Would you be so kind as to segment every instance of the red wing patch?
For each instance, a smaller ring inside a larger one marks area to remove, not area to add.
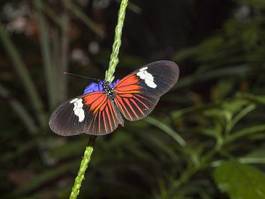
[[[140,84],[141,82],[139,78],[134,74],[132,74],[127,76],[118,83],[114,88],[116,96],[114,100],[115,103],[119,109],[122,114],[127,120],[132,121],[141,119],[147,116],[153,109],[157,103],[159,98],[155,99],[157,98],[148,97],[144,95],[144,90]]]
[[[140,93],[140,90],[141,88],[139,84],[140,82],[139,78],[136,75],[132,74],[130,75],[129,75],[124,78],[119,82],[118,83],[115,87],[115,92],[121,94],[127,94]]]

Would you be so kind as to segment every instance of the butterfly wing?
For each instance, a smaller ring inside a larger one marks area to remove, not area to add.
[[[179,68],[174,62],[170,61],[157,61],[144,66],[125,77],[118,82],[114,88],[116,96],[114,100],[115,103],[124,117],[128,120],[132,121],[141,119],[147,116],[154,108],[158,102],[161,96],[170,90],[174,86],[178,79],[179,75]]]
[[[67,136],[75,135],[84,133],[94,135],[102,135],[110,133],[116,129],[119,124],[123,125],[123,119],[119,111],[116,110],[116,107],[113,103],[107,96],[104,92],[94,92],[75,98],[64,103],[57,108],[53,113],[50,119],[49,123],[50,127],[55,133],[60,135]]]

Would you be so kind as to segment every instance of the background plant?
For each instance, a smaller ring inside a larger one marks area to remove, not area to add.
[[[121,128],[111,135],[97,140],[95,153],[80,196],[84,198],[242,198],[264,198],[264,126],[264,20],[264,1],[239,0],[235,1],[183,1],[148,2],[131,0],[126,21],[120,66],[116,76],[121,76],[131,71],[137,66],[155,60],[165,58],[175,60],[181,67],[181,79],[174,89],[163,98],[151,116],[145,120],[126,124],[126,128]],[[66,1],[51,3],[37,1],[6,1],[1,6],[1,24],[0,28],[1,48],[0,58],[1,132],[2,168],[0,188],[3,197],[16,198],[29,197],[36,198],[67,198],[83,150],[87,142],[87,136],[72,138],[60,138],[51,134],[47,126],[47,119],[51,110],[67,96],[80,95],[80,89],[88,83],[71,79],[66,79],[60,71],[68,70],[72,72],[87,74],[92,77],[104,77],[110,52],[119,1],[91,1],[87,3]],[[24,28],[16,29],[14,23],[23,24],[22,16],[26,21]],[[61,95],[57,98],[57,90]]]

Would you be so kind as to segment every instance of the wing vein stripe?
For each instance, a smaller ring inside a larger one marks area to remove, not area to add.
[[[144,115],[144,113],[139,106],[135,101],[133,98],[129,100],[131,100],[131,101],[142,115]]]
[[[109,121],[110,130],[114,129],[113,128],[113,126],[110,116],[109,108],[107,105],[105,109],[106,111],[107,117],[108,123]]]
[[[129,100],[126,98],[124,100],[126,104],[127,104],[131,111],[131,114],[132,112],[137,119],[138,117],[138,116],[132,107]]]

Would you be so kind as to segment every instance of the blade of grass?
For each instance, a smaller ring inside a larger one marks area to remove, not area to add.
[[[155,151],[160,151],[167,155],[167,158],[169,158],[174,161],[177,161],[178,159],[178,155],[174,149],[173,150],[172,145],[165,144],[165,141],[164,143],[162,138],[161,140],[161,137],[154,136],[151,132],[151,134],[147,133],[149,134],[145,134],[145,139],[149,141],[148,145],[151,145],[148,147],[154,148],[157,150]]]
[[[104,33],[103,29],[90,19],[86,14],[82,12],[81,8],[74,4],[69,1],[64,5],[66,5],[70,12],[78,18],[82,20],[92,31],[102,38],[104,37]]]
[[[20,119],[23,123],[27,129],[31,134],[35,134],[38,132],[38,128],[35,124],[33,119],[29,113],[27,111],[23,105],[17,100],[11,96],[9,91],[4,87],[0,84],[0,96],[8,100],[6,100],[10,105]]]
[[[49,169],[41,174],[35,177],[27,183],[26,183],[21,187],[15,190],[12,194],[8,195],[11,198],[15,198],[18,196],[20,196],[28,193],[40,187],[48,182],[53,180],[57,178],[65,173],[70,171],[77,167],[78,163],[79,162],[70,162],[72,163],[65,164],[53,169]]]
[[[64,100],[67,95],[67,90],[66,88],[67,84],[67,80],[65,76],[64,74],[63,76],[63,72],[68,71],[68,62],[69,42],[69,38],[68,34],[69,28],[69,17],[67,11],[67,1],[69,0],[64,0],[64,6],[65,10],[62,17],[62,25],[61,30],[62,34],[61,47],[61,62],[59,74],[60,83],[61,97]]]
[[[265,125],[257,125],[252,127],[246,128],[245,128],[236,132],[231,133],[231,135],[227,136],[227,138],[225,140],[225,144],[231,143],[232,142],[243,137],[253,134],[260,133],[264,133],[265,131]]]
[[[43,2],[40,0],[35,0],[34,3],[36,11],[36,15],[39,23],[40,33],[40,37],[41,49],[43,58],[44,66],[44,70],[46,79],[46,83],[49,99],[49,105],[50,109],[53,109],[57,104],[57,94],[58,90],[56,85],[58,85],[55,81],[55,69],[52,62],[50,53],[51,51],[49,35],[49,30],[48,25],[42,13],[43,7]]]
[[[176,141],[180,146],[184,147],[186,144],[185,140],[175,131],[167,125],[152,117],[148,117],[144,120],[147,122],[150,124],[151,124],[159,128],[160,129]]]
[[[32,80],[26,68],[27,68],[23,62],[21,57],[18,51],[12,41],[8,33],[5,29],[3,24],[0,23],[0,38],[7,52],[10,57],[17,74],[21,80],[25,90],[34,109],[36,117],[37,117],[39,124],[44,128],[47,124],[46,119],[46,115],[44,111],[42,102],[39,96]]]
[[[255,158],[241,157],[243,158],[234,159],[237,161],[243,164],[265,164],[265,158]],[[212,167],[217,167],[221,165],[224,161],[225,160],[215,160],[217,161],[213,161],[211,164]]]
[[[265,164],[265,158],[260,157],[259,159],[258,157],[256,158],[252,157],[254,158],[247,157],[243,158],[245,157],[241,158],[240,158],[237,160],[241,163],[246,164]]]
[[[57,25],[60,27],[62,26],[62,23],[56,12],[48,5],[46,3],[45,6],[44,4],[42,8],[41,8],[44,14],[49,18]]]
[[[249,70],[249,66],[245,65],[242,65],[238,66],[234,66],[229,68],[225,68],[217,69],[213,71],[204,72],[203,74],[197,74],[184,78],[178,82],[174,88],[173,88],[174,90],[177,89],[190,86],[191,85],[198,82],[208,81],[209,80],[218,78],[223,77],[227,77],[231,76],[240,75],[241,76],[246,75]]]
[[[238,94],[238,97],[244,99],[245,99],[252,102],[256,104],[259,104],[264,105],[265,103],[265,96],[263,95],[259,96],[261,95],[256,96],[258,95],[254,95],[249,93],[242,93]]]
[[[61,79],[65,77],[62,64],[62,50],[64,49],[61,49],[62,43],[62,35],[61,35],[59,30],[55,28],[53,28],[52,27],[50,36],[51,44],[51,54],[52,58],[53,66],[55,66],[54,71],[55,69],[54,76],[55,80],[56,78],[57,89],[58,89],[56,94],[57,96],[57,100],[58,102],[62,102],[65,98],[66,97],[64,92],[62,89],[62,88],[65,83],[63,79]]]
[[[249,105],[244,108],[232,119],[231,124],[227,130],[229,133],[233,127],[244,117],[249,113],[250,113],[250,112],[255,110],[256,106],[255,104],[251,104]]]

